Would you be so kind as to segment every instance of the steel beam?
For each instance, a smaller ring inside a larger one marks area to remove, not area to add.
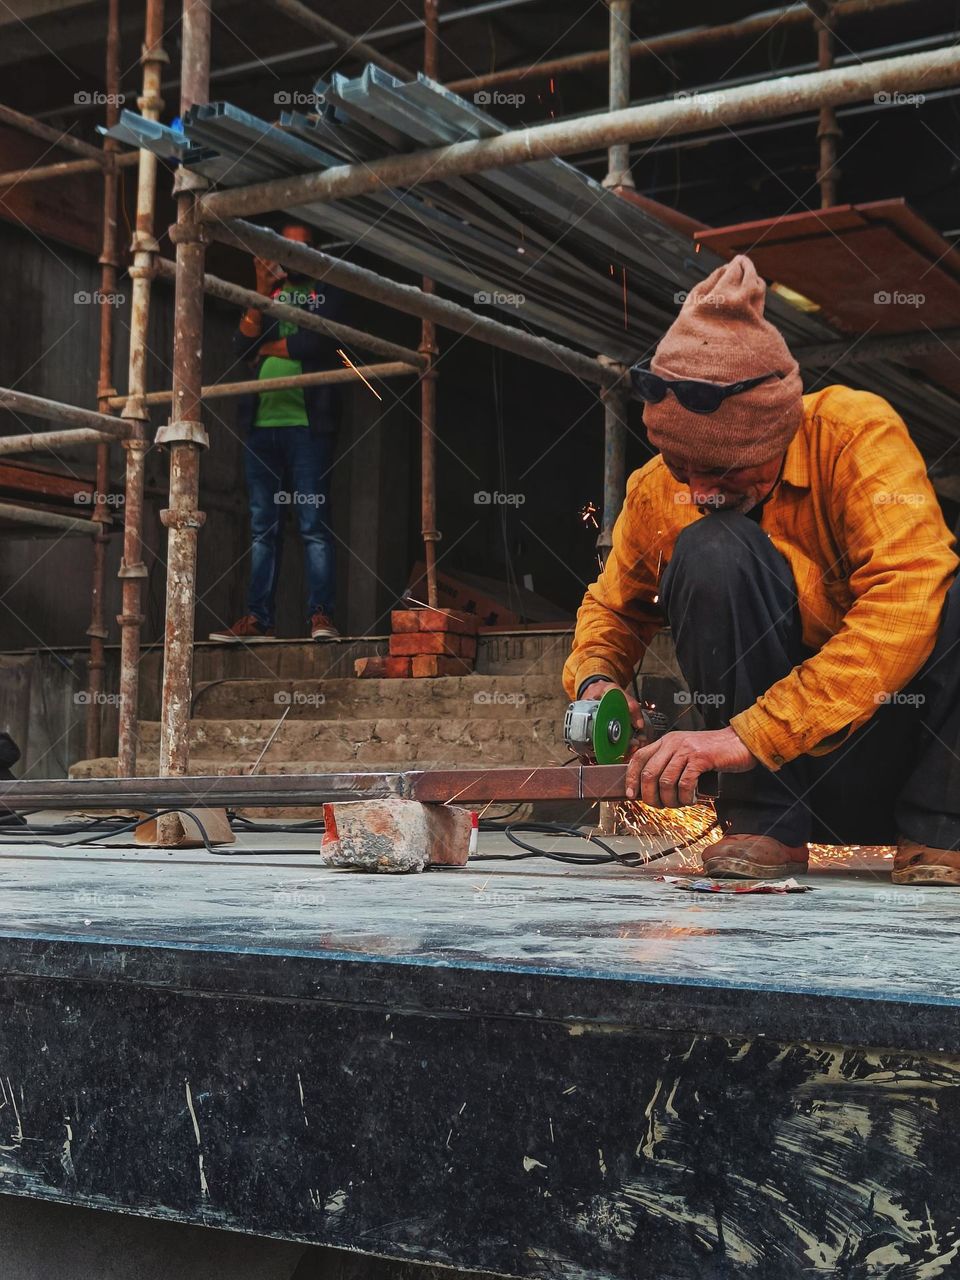
[[[458,176],[625,143],[641,142],[668,133],[699,133],[722,124],[731,127],[752,120],[861,101],[894,87],[898,92],[931,90],[960,82],[960,60],[955,46],[765,81],[688,99],[676,99],[512,131],[487,139],[458,143],[292,177],[286,177],[205,195],[200,202],[200,218],[210,221],[309,203],[380,192],[385,188],[409,188],[422,181],[439,182]]]
[[[469,805],[473,802],[543,800],[612,800],[625,798],[625,765],[581,765],[577,766],[519,767],[302,775],[208,776],[0,782],[0,804],[19,810],[116,809],[120,807],[152,810],[179,807],[314,806],[328,801],[396,797],[434,803]]]

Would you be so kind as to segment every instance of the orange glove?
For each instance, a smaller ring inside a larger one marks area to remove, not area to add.
[[[289,359],[289,354],[287,344],[287,340],[285,338],[270,341],[262,344],[258,349],[258,355],[264,357],[274,356]]]

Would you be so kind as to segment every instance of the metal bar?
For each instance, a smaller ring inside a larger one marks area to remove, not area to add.
[[[476,801],[516,801],[546,799],[600,800],[625,798],[625,765],[588,765],[565,767],[426,770],[395,773],[357,773],[290,775],[187,776],[148,778],[18,781],[0,783],[0,804],[21,810],[115,809],[119,806],[151,810],[175,807],[225,807],[259,805],[312,806],[329,801],[380,798],[414,799],[426,803],[469,804]]]
[[[770,10],[731,23],[692,28],[653,36],[628,44],[628,51],[630,60],[649,57],[662,58],[666,55],[736,39],[755,39],[770,30],[810,22],[815,17],[806,4],[796,4]],[[604,68],[610,60],[610,47],[603,49],[541,61],[535,64],[505,69],[477,76],[461,78],[447,83],[447,88],[462,95],[535,76],[542,79],[565,73]],[[836,17],[845,18],[912,3],[912,0],[840,0],[836,7]]]
[[[97,533],[98,525],[93,520],[76,518],[62,514],[0,501],[0,520],[53,529],[68,534],[81,534],[92,536]]]
[[[132,288],[127,386],[130,393],[121,414],[131,429],[125,445],[125,489],[123,551],[118,575],[122,584],[121,613],[117,616],[121,637],[118,719],[118,776],[135,776],[138,745],[139,674],[142,616],[141,607],[142,584],[147,576],[142,550],[145,457],[147,450],[148,409],[144,401],[153,258],[158,248],[154,235],[157,159],[149,150],[135,152],[139,159],[135,231],[132,242],[133,261],[129,269]],[[162,69],[168,60],[162,45],[164,25],[164,0],[147,0],[142,55],[142,92],[137,104],[145,119],[158,120],[164,105],[160,92]]]
[[[45,419],[94,430],[103,435],[118,438],[125,434],[124,425],[111,416],[77,406],[69,405],[12,389],[0,387],[0,408],[6,408],[16,413]]]
[[[101,430],[86,428],[68,428],[61,430],[4,436],[0,436],[0,455],[35,452],[43,449],[92,444],[100,446],[122,438],[119,433],[108,433]],[[126,430],[124,424],[116,422],[120,433]]]
[[[433,320],[437,325],[458,332],[594,384],[613,385],[618,379],[617,373],[590,356],[546,339],[482,316],[452,301],[427,294],[414,286],[397,283],[366,269],[289,240],[275,233],[242,221],[209,224],[207,231],[208,237],[301,271],[310,276],[327,280],[357,295],[382,303],[404,313]]]
[[[103,153],[97,147],[14,109],[0,103],[0,124],[8,125],[95,162],[99,167],[104,165]],[[114,104],[108,104],[107,111],[115,109]]]
[[[37,165],[28,168],[0,173],[0,187],[50,180],[91,172],[101,172],[105,166],[102,157],[96,160],[88,159],[60,162],[42,166]],[[128,152],[117,157],[116,162],[121,168],[137,163],[137,152]]]
[[[819,166],[817,178],[819,184],[822,208],[830,208],[837,203],[840,172],[837,167],[838,144],[841,134],[835,109],[827,105],[820,107],[817,134],[819,146]],[[836,13],[829,0],[823,0],[816,13],[816,26],[819,70],[828,70],[834,66]]]
[[[209,221],[323,200],[334,200],[381,191],[383,187],[411,187],[421,181],[440,182],[452,177],[574,153],[620,142],[637,142],[661,136],[664,132],[698,133],[721,124],[731,126],[776,114],[790,115],[806,110],[864,100],[895,85],[900,92],[935,89],[960,82],[960,59],[954,46],[741,86],[698,98],[676,99],[512,131],[487,139],[463,142],[297,176],[282,178],[205,195],[201,201],[201,217]]]
[[[610,112],[629,107],[631,85],[630,30],[631,0],[608,0],[609,14],[609,86],[608,103]],[[608,169],[602,185],[609,188],[624,186],[631,188],[635,186],[630,170],[629,143],[618,143],[610,146],[608,153]]]
[[[349,383],[358,383],[360,374],[369,379],[381,379],[420,374],[420,369],[402,361],[369,365],[362,365],[269,379],[269,386],[265,386],[265,381],[256,379],[234,382],[215,383],[201,388],[201,399],[206,400],[294,388]],[[146,394],[144,398],[148,406],[170,403],[173,398],[172,388]],[[123,403],[124,396],[111,397],[112,402]],[[4,440],[0,436],[0,447]]]
[[[426,362],[417,351],[356,329],[351,326],[328,320],[299,308],[267,298],[262,294],[209,274],[204,274],[204,291],[210,295],[245,308],[255,308],[278,319],[337,338],[346,344],[381,355],[392,361],[423,367]],[[175,279],[175,263],[159,257],[155,263],[156,273],[164,279]]]
[[[879,362],[960,349],[960,327],[937,331],[929,330],[856,340],[852,339],[816,345],[794,347],[794,354],[801,365],[807,367],[830,366],[841,360],[859,363]]]
[[[629,394],[629,384],[625,381],[616,387],[604,389],[601,394],[604,411],[604,479],[601,527],[597,540],[597,547],[604,562],[612,544],[613,527],[623,505],[626,489],[626,423]],[[628,376],[624,370],[624,379]]]
[[[176,245],[176,269],[173,360],[173,398],[170,423],[157,433],[157,442],[170,445],[169,507],[160,514],[168,533],[164,654],[160,725],[160,774],[165,776],[186,774],[189,760],[189,735],[195,618],[198,533],[206,516],[199,510],[200,456],[208,441],[201,418],[202,363],[205,242],[198,213],[198,193],[205,181],[181,168],[176,179],[177,222],[171,233]],[[181,25],[182,53],[180,116],[184,117],[194,104],[208,101],[212,10],[205,1],[183,0]],[[169,823],[160,823],[160,839],[164,843]]]
[[[420,380],[421,494],[421,534],[424,544],[427,602],[432,608],[438,605],[436,545],[441,536],[437,528],[436,475],[437,339],[434,321],[424,317],[421,321],[420,353],[426,362],[426,369]],[[424,0],[424,74],[435,81],[438,77],[438,0]],[[434,278],[424,275],[422,279],[422,291],[427,297],[435,294]]]
[[[85,720],[85,759],[100,757],[105,659],[105,643],[108,636],[105,608],[106,559],[111,520],[108,505],[98,499],[109,487],[109,444],[97,445],[94,494],[97,499],[92,515],[98,526],[93,545],[91,580],[91,616],[87,632],[90,642],[87,671],[87,706]],[[115,310],[107,301],[116,291],[118,268],[118,171],[114,162],[119,151],[119,143],[108,137],[103,137],[103,202],[101,254],[99,371],[98,376],[98,408],[103,414],[109,411],[109,398],[113,391],[113,330]],[[106,127],[113,128],[119,117],[120,49],[119,26],[119,0],[109,0],[105,59]]]
[[[375,47],[359,37],[355,37],[334,23],[316,13],[298,0],[267,0],[271,5],[290,19],[311,32],[332,41],[343,53],[380,66],[391,74],[401,79],[412,79],[412,73],[401,64],[388,57]]]

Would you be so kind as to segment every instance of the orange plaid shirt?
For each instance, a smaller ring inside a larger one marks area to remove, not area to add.
[[[922,458],[896,411],[878,395],[833,385],[804,397],[804,421],[788,448],[781,477],[763,508],[761,526],[790,565],[796,584],[805,646],[817,651],[730,720],[733,728],[757,759],[773,771],[802,754],[827,754],[870,718],[887,696],[902,689],[920,669],[935,645],[946,593],[957,572],[958,560]],[[690,504],[689,489],[673,479],[659,455],[630,477],[624,506],[614,528],[612,550],[599,579],[588,588],[579,611],[573,648],[564,668],[564,686],[572,698],[586,677],[605,674],[626,688],[650,639],[665,623],[657,604],[659,581],[680,530],[704,517]]]

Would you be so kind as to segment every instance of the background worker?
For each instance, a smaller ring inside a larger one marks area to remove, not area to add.
[[[626,689],[647,643],[666,618],[672,630],[679,664],[707,728],[677,730],[638,750],[627,766],[627,794],[664,808],[692,803],[699,775],[715,769],[722,774],[718,812],[725,835],[703,853],[704,867],[712,875],[772,877],[804,871],[814,821],[827,841],[877,843],[900,840],[892,877],[897,883],[960,884],[960,591],[957,556],[921,457],[894,408],[873,394],[834,385],[803,396],[798,366],[778,331],[763,317],[765,286],[747,257],[739,256],[693,288],[648,368],[631,371],[651,441],[661,453],[631,477],[607,564],[584,598],[563,680],[570,697],[599,698],[611,683]]]
[[[292,511],[303,543],[308,590],[307,623],[311,639],[338,635],[333,619],[335,595],[335,552],[329,524],[329,494],[338,411],[336,390],[328,385],[256,393],[241,398],[237,422],[244,434],[245,466],[251,526],[250,576],[247,613],[228,629],[210,634],[210,640],[250,643],[274,638],[276,600],[285,518]],[[282,321],[267,319],[258,308],[245,311],[233,343],[237,355],[254,363],[259,381],[341,366],[335,338]],[[257,290],[268,297],[288,303],[314,315],[336,320],[342,309],[342,294],[329,284],[313,281],[271,262],[255,259]],[[311,234],[305,225],[291,221],[281,228],[284,238],[310,244]]]

